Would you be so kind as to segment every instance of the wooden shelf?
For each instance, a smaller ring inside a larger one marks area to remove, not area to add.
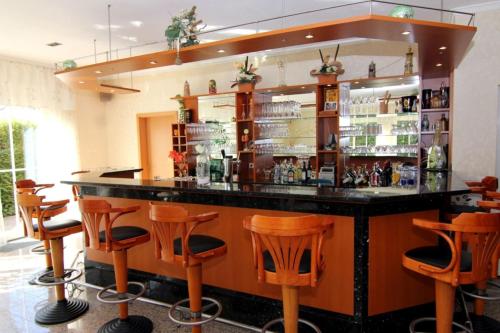
[[[441,112],[449,112],[450,110],[450,108],[434,108],[430,109],[422,109],[421,112],[424,113]]]
[[[331,154],[338,153],[338,151],[336,150],[318,150],[317,152],[321,154]]]
[[[321,118],[331,118],[338,117],[338,111],[319,111],[318,113],[318,117]]]
[[[201,44],[180,49],[179,56],[185,64],[193,62],[261,51],[350,38],[354,37],[395,41],[411,42],[417,44],[420,62],[418,67],[422,69],[422,75],[426,78],[446,76],[462,59],[468,46],[476,31],[476,27],[419,20],[375,15],[364,15],[349,18],[297,26]],[[55,75],[73,87],[80,89],[96,90],[100,85],[99,79],[115,74],[173,65],[177,56],[177,50],[166,50],[157,52],[99,63],[56,72]],[[441,66],[436,68],[436,53],[441,45],[446,45],[447,49],[439,58]],[[401,31],[410,31],[412,35],[406,36],[402,35]],[[309,33],[315,38],[307,39],[303,37]],[[217,52],[224,49],[224,53]]]
[[[436,133],[433,131],[423,131],[422,130],[421,135],[432,135]],[[441,131],[441,134],[449,134],[449,131]]]

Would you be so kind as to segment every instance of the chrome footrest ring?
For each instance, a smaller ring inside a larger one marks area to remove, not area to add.
[[[97,294],[97,298],[100,302],[104,303],[113,304],[117,304],[129,302],[134,300],[140,297],[145,293],[146,289],[145,284],[139,282],[131,281],[126,284],[129,285],[134,285],[140,287],[140,291],[135,294],[127,293],[119,293],[115,290],[111,290],[116,287],[116,284],[109,285],[101,290]],[[108,293],[108,296],[103,294]]]
[[[424,318],[420,318],[413,320],[410,324],[409,329],[410,333],[426,333],[428,332],[417,331],[415,330],[415,326],[420,323],[422,322],[429,321],[436,321],[436,317],[422,317]],[[474,333],[472,330],[456,322],[452,322],[452,326],[459,328],[463,330],[467,333]]]
[[[42,255],[51,254],[51,250],[49,249],[45,249],[45,247],[42,243],[41,245],[37,245],[31,248],[30,251],[32,253],[38,255]]]
[[[488,301],[499,301],[500,299],[500,287],[498,286],[494,283],[489,283],[487,284],[492,286],[492,287],[485,290],[480,290],[476,289],[473,291],[467,291],[462,289],[463,294],[464,294],[473,298]]]
[[[168,316],[170,320],[177,324],[185,326],[197,326],[205,324],[219,317],[222,312],[222,306],[220,302],[212,298],[202,297],[201,299],[210,303],[209,305],[203,306],[203,309],[212,308],[210,307],[216,306],[217,310],[215,314],[205,319],[202,319],[202,313],[192,313],[188,308],[180,307],[180,305],[189,302],[189,298],[184,299],[177,302],[172,306],[168,312]],[[186,313],[186,312],[190,314],[192,320],[182,320],[175,318],[173,314],[175,311]]]
[[[277,318],[266,323],[262,329],[261,333],[266,333],[270,327],[274,326],[275,324],[280,323],[284,324],[284,318]],[[306,325],[313,329],[315,333],[321,333],[321,330],[316,325],[309,321],[302,319],[300,319],[299,317],[298,322]]]
[[[83,273],[80,269],[70,269],[64,269],[63,277],[54,277],[54,271],[49,271],[43,274],[38,276],[35,281],[35,284],[43,286],[54,286],[68,283],[73,281],[79,278]]]

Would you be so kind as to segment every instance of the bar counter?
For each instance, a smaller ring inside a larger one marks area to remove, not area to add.
[[[437,243],[436,237],[412,226],[412,218],[422,218],[438,220],[441,209],[448,204],[450,196],[469,192],[464,183],[451,173],[423,172],[418,186],[410,189],[388,188],[343,189],[331,187],[240,183],[227,184],[216,183],[206,186],[198,186],[192,181],[159,181],[135,179],[101,178],[94,174],[76,175],[62,183],[79,186],[84,198],[104,198],[114,206],[141,205],[141,211],[123,216],[116,225],[136,225],[151,230],[148,218],[148,201],[166,201],[184,206],[193,214],[217,210],[219,217],[215,222],[201,225],[196,232],[218,237],[226,242],[228,251],[226,255],[203,266],[203,283],[212,297],[226,298],[223,317],[254,326],[261,326],[267,321],[279,316],[280,303],[275,301],[281,298],[279,286],[258,283],[252,257],[251,235],[242,228],[243,217],[255,214],[295,216],[313,213],[335,216],[334,230],[328,234],[324,247],[326,266],[317,288],[301,288],[300,293],[301,315],[315,322],[325,332],[353,332],[398,331],[407,325],[406,315],[422,309],[430,309],[434,298],[433,281],[407,271],[401,266],[401,254],[408,249]],[[185,272],[181,267],[164,263],[155,258],[152,241],[129,252],[129,269],[143,278],[164,285],[172,281],[185,279]],[[86,248],[86,266],[111,267],[111,255]],[[150,297],[167,302],[173,293],[167,295],[151,292]],[[113,282],[94,277],[93,283],[103,284]]]

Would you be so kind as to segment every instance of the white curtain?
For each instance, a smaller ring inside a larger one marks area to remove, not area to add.
[[[78,169],[78,154],[76,124],[76,110],[73,92],[65,84],[55,77],[51,68],[4,59],[0,59],[0,105],[14,107],[27,107],[35,109],[33,119],[37,126],[36,145],[37,182],[44,182],[58,183],[62,179],[67,178],[70,172]]]

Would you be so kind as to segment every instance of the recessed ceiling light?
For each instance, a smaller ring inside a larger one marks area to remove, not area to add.
[[[440,63],[438,63],[437,62],[436,67],[440,67],[443,65]]]
[[[102,24],[94,24],[94,28],[98,30],[109,30],[107,29],[111,28],[111,30],[116,30],[121,28],[121,26],[120,25],[116,25],[110,24],[112,25]]]
[[[408,35],[411,33],[409,31],[405,31],[400,34],[404,35]]]
[[[86,82],[84,81],[79,81],[80,84],[84,84]]]
[[[136,27],[141,27],[143,24],[143,22],[138,20],[133,20],[135,21],[130,21],[130,24]]]
[[[114,93],[116,91],[112,89],[111,88],[110,93]]]
[[[284,38],[280,41],[285,42],[288,40],[285,38]]]
[[[221,49],[217,50],[217,53],[225,53],[225,50],[224,49]]]
[[[445,50],[448,48],[446,46],[442,46],[438,49],[441,50]]]
[[[314,35],[310,34],[309,34],[304,37],[307,39],[313,39],[314,37]]]
[[[269,89],[268,88],[267,92],[271,92],[273,90]]]
[[[403,77],[399,77],[399,80],[403,80]]]
[[[360,88],[365,89],[365,87],[363,86]]]
[[[152,65],[153,65],[157,64],[157,61],[153,60],[148,62]]]
[[[50,42],[52,43],[48,43],[45,45],[52,47],[54,47],[62,45],[62,43],[58,42]]]
[[[331,87],[332,85],[331,84],[327,84],[327,87]]]
[[[280,93],[280,96],[284,96],[284,93]]]
[[[95,72],[96,74],[100,74],[103,72],[99,70],[96,70]]]
[[[359,81],[355,81],[354,84],[359,84]]]
[[[305,89],[305,86],[302,86],[301,89]]]

